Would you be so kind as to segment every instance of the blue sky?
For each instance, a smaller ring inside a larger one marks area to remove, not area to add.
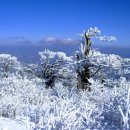
[[[89,27],[93,27],[95,26],[99,27],[104,35],[112,35],[116,36],[118,40],[116,44],[124,46],[130,46],[130,0],[0,0],[0,42],[7,40],[8,42],[14,39],[30,41],[40,41],[46,37],[71,38],[75,39],[79,37],[75,35],[82,32]]]

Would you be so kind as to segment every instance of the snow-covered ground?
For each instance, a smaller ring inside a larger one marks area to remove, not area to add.
[[[24,122],[16,120],[15,118],[15,120],[7,118],[0,117],[0,130],[26,130],[27,128]]]
[[[29,118],[25,117],[18,116],[14,119],[7,118],[3,117],[0,117],[0,130],[34,130],[35,128],[35,124],[29,121]]]

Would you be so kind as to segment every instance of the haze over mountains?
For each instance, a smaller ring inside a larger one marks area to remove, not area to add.
[[[74,52],[78,50],[79,50],[80,46],[80,41],[76,40],[68,39],[60,40],[62,39],[57,39],[54,41],[45,41],[45,39],[42,41],[37,42],[39,43],[30,43],[32,42],[25,40],[27,41],[22,41],[17,44],[0,44],[0,53],[6,53],[16,56],[21,61],[29,63],[34,62],[35,62],[39,61],[39,57],[38,53],[39,51],[43,51],[45,49],[49,49],[53,51],[62,51],[68,54],[69,55],[74,55]],[[95,48],[96,48],[103,53],[110,54],[114,54],[119,55],[124,58],[130,58],[130,48],[128,47],[123,47],[115,45],[103,44],[103,45],[94,43],[92,47]],[[51,39],[49,40],[53,40],[55,39]]]

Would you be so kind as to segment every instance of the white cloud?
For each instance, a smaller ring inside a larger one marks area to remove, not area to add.
[[[78,42],[74,39],[68,38],[64,39],[61,39],[61,41],[65,44],[74,44]]]
[[[80,43],[79,40],[70,38],[58,38],[50,36],[51,37],[44,38],[39,42],[43,44],[49,44],[47,43],[52,44],[75,44]]]
[[[102,41],[116,41],[117,40],[116,37],[112,36],[99,36],[98,38]]]
[[[50,37],[45,38],[44,41],[47,42],[53,42],[57,40],[57,38],[53,37],[50,36]]]
[[[9,45],[15,44],[20,45],[25,44],[23,45],[28,44],[26,45],[31,44],[35,44],[33,43],[38,44],[40,44],[38,43],[45,45],[49,45],[62,44],[66,45],[66,44],[68,45],[69,44],[73,45],[81,43],[80,42],[79,40],[70,38],[59,38],[51,36],[41,39],[43,40],[35,41],[31,40],[24,36],[17,36],[15,37],[10,37],[4,38],[0,37],[0,44]]]
[[[31,44],[32,43],[27,37],[23,36],[17,36],[13,37],[0,37],[0,44],[9,45],[19,44],[17,45],[21,44]]]

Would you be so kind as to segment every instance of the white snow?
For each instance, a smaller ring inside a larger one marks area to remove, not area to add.
[[[21,121],[11,119],[7,118],[0,117],[0,130],[27,130],[26,127],[25,123]]]

